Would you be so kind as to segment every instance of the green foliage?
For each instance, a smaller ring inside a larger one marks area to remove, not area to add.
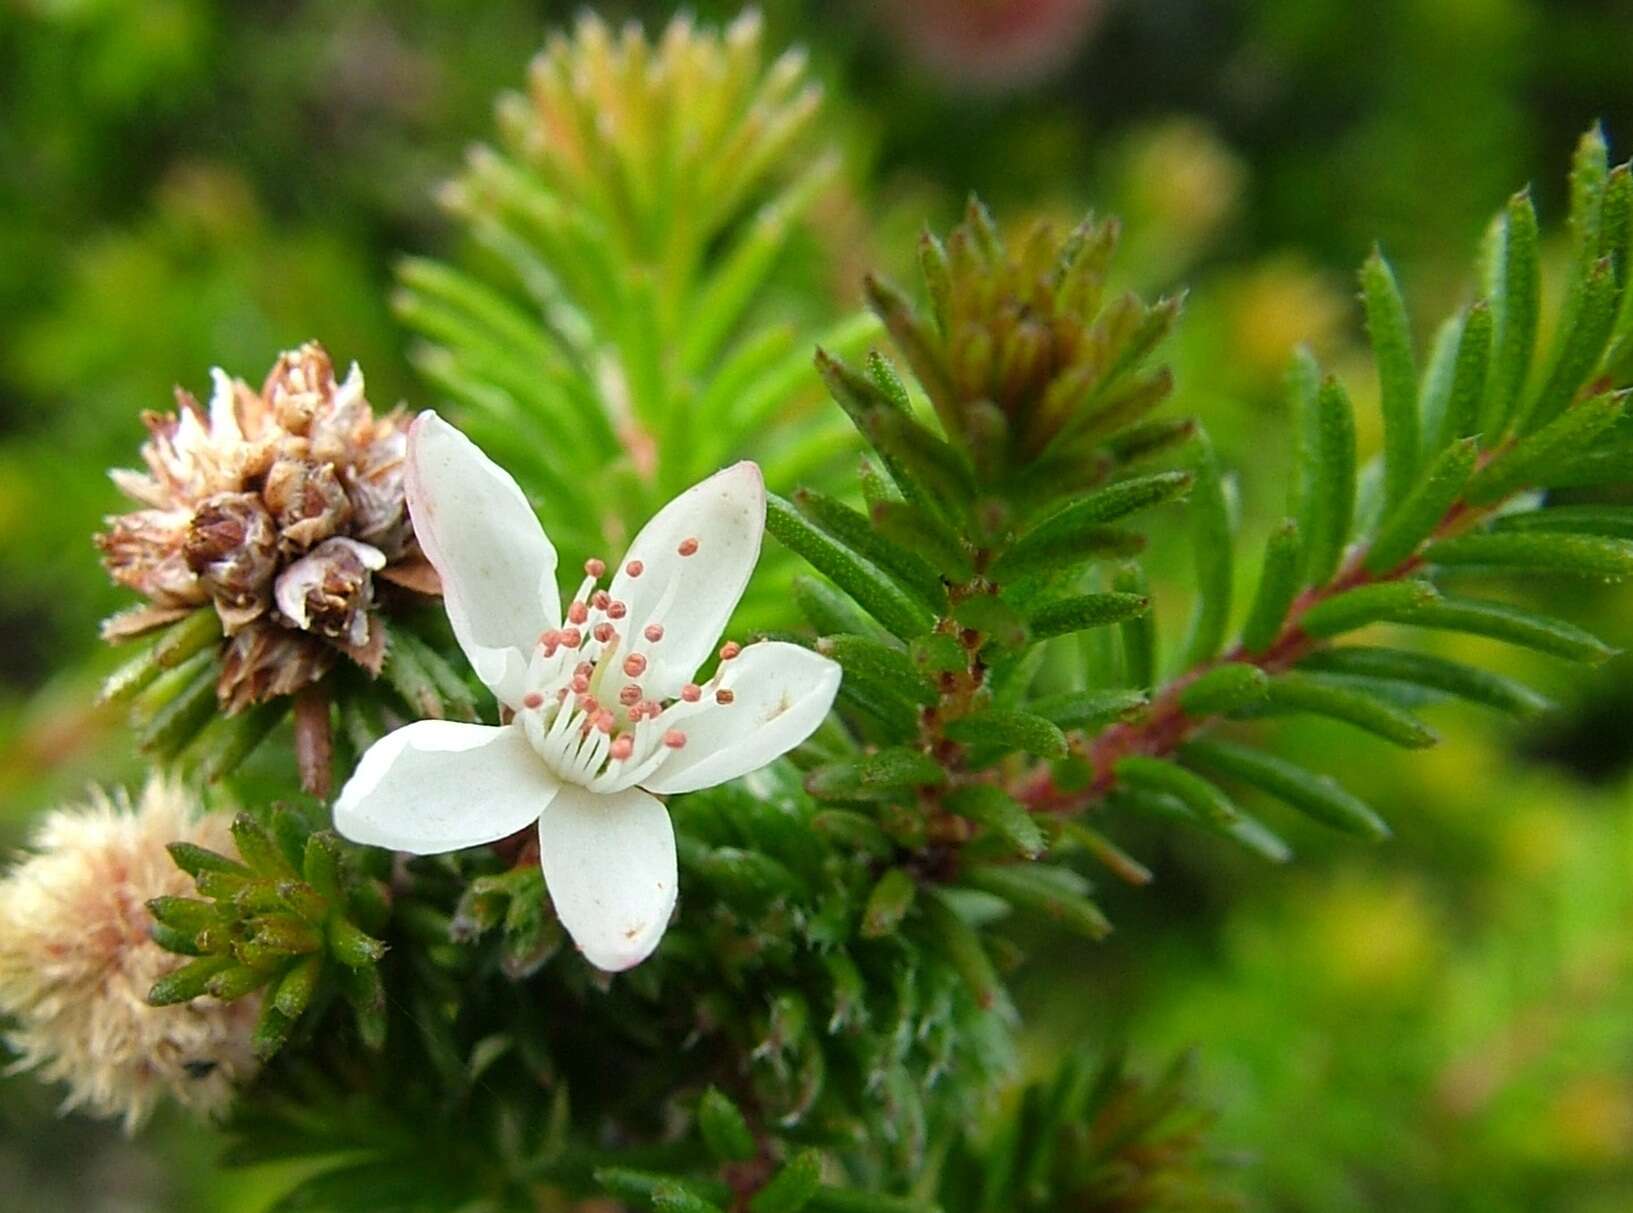
[[[667,498],[732,459],[758,455],[773,484],[831,469],[845,450],[830,419],[813,411],[807,368],[811,340],[854,354],[878,331],[870,319],[830,322],[822,307],[791,307],[772,285],[775,273],[804,235],[808,215],[840,175],[840,159],[828,144],[833,120],[800,52],[768,56],[759,15],[750,10],[718,34],[679,17],[650,39],[635,25],[619,31],[587,12],[570,33],[556,34],[529,67],[526,91],[502,98],[498,148],[480,147],[442,197],[474,246],[469,269],[417,258],[402,263],[396,303],[400,317],[426,340],[414,356],[421,372],[456,408],[468,431],[535,494],[549,530],[571,562],[615,550]],[[759,613],[779,617],[773,600],[765,598]]]
[[[357,852],[328,830],[315,831],[299,811],[279,805],[264,823],[242,812],[231,827],[239,860],[191,844],[175,843],[169,848],[175,863],[193,879],[202,899],[162,897],[149,902],[154,940],[168,950],[193,958],[153,986],[147,997],[153,1006],[166,1006],[206,995],[228,1002],[261,991],[261,1005],[252,1041],[256,1056],[269,1060],[296,1037],[308,1038],[337,996],[349,1004],[357,1036],[367,1048],[381,1049],[386,1029],[385,995],[379,967],[387,948],[377,936],[390,916],[389,895],[380,879],[378,855]]]
[[[476,699],[466,676],[455,669],[440,650],[451,648],[442,624],[421,615],[393,621],[378,680],[353,669],[338,669],[298,696],[276,696],[234,714],[221,710],[216,689],[231,641],[223,638],[221,622],[214,608],[196,609],[150,638],[130,643],[137,651],[102,681],[101,702],[124,706],[139,748],[161,765],[177,767],[205,783],[217,783],[235,774],[267,738],[293,716],[296,732],[318,737],[297,744],[297,764],[304,789],[323,793],[329,788],[336,736],[345,766],[388,730],[386,720],[410,718],[476,720]],[[434,645],[416,630],[420,626],[436,639]]]
[[[1226,1211],[1240,1207],[1219,1186],[1223,1165],[1207,1157],[1202,1144],[1211,1118],[1196,1111],[1189,1096],[1195,1059],[1183,1054],[1153,1083],[1130,1075],[1122,1058],[1102,1060],[1082,1048],[1068,1052],[1054,1077],[1024,1088],[1014,1107],[988,1129],[986,1142],[965,1144],[949,1165],[955,1180],[946,1186],[947,1213],[998,1213],[1010,1210],[1070,1208],[1110,1212],[1119,1209]]]
[[[834,395],[881,458],[868,497],[899,515],[919,514],[957,558],[932,560],[943,584],[932,585],[909,553],[834,511],[820,541],[779,505],[772,531],[810,559],[900,643],[930,635],[956,640],[933,685],[905,675],[908,653],[857,670],[855,738],[866,753],[887,737],[892,747],[814,771],[812,790],[870,802],[885,820],[922,820],[927,841],[981,851],[989,837],[1034,860],[1043,854],[1018,825],[1025,815],[1091,812],[1108,804],[1207,827],[1277,860],[1287,850],[1193,765],[1264,788],[1329,825],[1374,838],[1389,832],[1375,812],[1322,777],[1223,739],[1201,739],[1229,719],[1300,714],[1338,720],[1410,749],[1433,745],[1437,735],[1412,711],[1421,696],[1451,695],[1526,715],[1546,702],[1519,682],[1459,663],[1398,650],[1329,647],[1331,640],[1384,622],[1494,636],[1574,659],[1602,660],[1604,647],[1581,630],[1501,602],[1442,593],[1441,579],[1518,570],[1619,578],[1630,566],[1620,517],[1578,509],[1549,522],[1553,502],[1537,496],[1602,435],[1620,443],[1621,385],[1603,377],[1605,317],[1622,306],[1616,274],[1628,186],[1616,185],[1611,236],[1599,234],[1609,188],[1602,141],[1590,132],[1577,156],[1571,223],[1579,253],[1550,368],[1530,393],[1537,235],[1528,199],[1518,195],[1496,226],[1492,297],[1450,322],[1420,384],[1405,303],[1392,270],[1376,253],[1362,270],[1363,297],[1379,367],[1384,461],[1375,492],[1359,465],[1356,415],[1344,386],[1303,352],[1288,378],[1299,438],[1289,520],[1272,532],[1259,588],[1237,646],[1227,647],[1235,577],[1231,483],[1205,433],[1187,431],[1181,469],[1159,473],[1120,465],[1147,419],[1104,406],[1165,330],[1165,309],[1126,301],[1097,310],[1115,229],[1087,223],[1063,243],[1040,229],[1011,257],[991,216],[976,202],[950,236],[920,241],[930,318],[921,318],[901,291],[874,282],[869,296],[931,409],[925,417],[876,355],[871,379],[824,355],[818,361]],[[1107,578],[1096,565],[1133,556],[1143,545],[1124,517],[1186,496],[1196,587],[1189,630],[1172,661],[1172,681],[1151,687],[1161,663],[1145,574],[1131,561]],[[1153,690],[1118,720],[1092,712],[1122,684]],[[1119,352],[1083,364],[1073,353],[1080,327]],[[857,773],[888,759],[895,786],[870,795]],[[887,720],[864,705],[890,702],[892,685],[915,688]],[[844,613],[820,605],[807,616],[819,630]],[[1059,639],[1076,633],[1081,661],[1074,669]],[[916,772],[906,756],[914,747],[939,763]],[[1059,451],[1077,441],[1070,474],[1060,475]],[[1053,720],[1067,730],[1058,738],[1028,722]],[[1021,887],[984,875],[984,892]],[[1026,323],[1050,317],[1050,343]],[[1120,646],[1100,638],[1120,624]]]

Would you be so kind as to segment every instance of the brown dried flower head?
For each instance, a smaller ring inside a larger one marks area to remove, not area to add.
[[[126,797],[93,793],[89,804],[56,811],[45,819],[33,841],[34,852],[0,880],[0,1011],[15,1019],[6,1041],[19,1055],[17,1066],[68,1086],[64,1109],[83,1108],[98,1116],[121,1117],[128,1131],[136,1129],[166,1095],[207,1116],[225,1110],[237,1085],[252,1077],[257,1067],[249,1043],[258,1012],[258,995],[227,1004],[205,996],[175,1007],[153,1008],[146,1001],[150,987],[180,963],[151,940],[148,899],[192,894],[192,882],[173,862],[165,847],[174,840],[191,842],[229,855],[236,854],[226,818],[200,815],[180,785],[154,778],[133,808]]]
[[[379,579],[422,592],[437,592],[435,576],[414,542],[402,491],[407,419],[400,410],[376,417],[364,394],[363,377],[356,366],[339,382],[328,354],[315,341],[280,356],[259,392],[216,369],[208,408],[179,388],[177,413],[144,415],[150,437],[142,450],[146,471],[114,470],[114,483],[144,508],[111,518],[97,541],[113,579],[145,596],[146,604],[111,618],[103,629],[109,640],[138,634],[208,605],[218,613],[226,636],[218,692],[229,711],[299,690],[324,675],[339,652],[377,673],[386,647]]]

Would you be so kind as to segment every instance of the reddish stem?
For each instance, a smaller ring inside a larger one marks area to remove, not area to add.
[[[330,698],[327,690],[320,681],[305,688],[294,697],[293,714],[294,746],[301,783],[304,790],[322,800],[328,799],[332,781],[332,738],[330,714]]]
[[[1385,573],[1370,573],[1365,567],[1367,548],[1357,549],[1326,584],[1307,588],[1296,597],[1275,640],[1261,653],[1248,653],[1240,643],[1222,655],[1183,673],[1158,691],[1142,719],[1110,726],[1085,743],[1073,747],[1087,760],[1094,774],[1089,786],[1068,790],[1059,788],[1048,765],[1039,766],[1023,779],[1014,796],[1032,811],[1068,814],[1079,812],[1105,797],[1116,785],[1115,767],[1121,759],[1134,755],[1168,757],[1195,733],[1221,719],[1217,716],[1193,716],[1185,711],[1180,702],[1183,690],[1207,672],[1229,662],[1252,664],[1274,676],[1300,663],[1322,641],[1303,632],[1302,621],[1313,606],[1365,585],[1401,580],[1418,571],[1425,562],[1421,552],[1428,542],[1461,534],[1491,514],[1497,506],[1475,507],[1461,500],[1453,505],[1416,553]],[[1501,453],[1496,449],[1482,459],[1481,466]]]

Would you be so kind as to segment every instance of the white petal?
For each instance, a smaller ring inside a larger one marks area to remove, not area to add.
[[[516,482],[457,430],[429,411],[420,414],[410,427],[406,487],[408,507],[419,542],[441,578],[446,609],[457,640],[480,678],[505,704],[517,709],[523,693],[529,656],[541,632],[560,624],[560,601],[555,584],[556,552]]]
[[[642,680],[652,698],[667,698],[689,680],[711,651],[743,593],[759,555],[765,520],[765,490],[759,467],[746,460],[720,472],[680,494],[651,519],[634,540],[610,587],[611,597],[628,605],[626,636],[648,653],[649,671]],[[647,624],[661,624],[664,638],[650,646],[641,639]],[[681,545],[690,539],[697,543],[695,554],[680,556]],[[629,575],[630,562],[639,562],[641,575]]]
[[[675,840],[668,813],[660,801],[636,787],[604,795],[566,784],[539,821],[540,861],[556,914],[588,961],[602,970],[615,972],[633,967],[652,953],[666,929],[676,901],[678,882]]]
[[[685,744],[641,783],[653,793],[678,793],[713,786],[765,766],[809,737],[825,717],[839,688],[841,672],[838,664],[796,644],[768,641],[752,644],[725,665],[721,685],[732,692],[733,702],[721,705],[712,696],[712,688],[706,688],[698,705],[674,707],[661,719],[686,736]]]
[[[213,388],[211,399],[208,407],[211,433],[217,441],[225,445],[242,440],[242,433],[237,418],[236,389],[233,381],[220,367],[211,369]]]
[[[426,719],[400,728],[369,747],[334,804],[335,829],[351,841],[418,854],[438,854],[497,841],[531,825],[555,797],[560,783],[532,749],[519,725],[496,727]]]

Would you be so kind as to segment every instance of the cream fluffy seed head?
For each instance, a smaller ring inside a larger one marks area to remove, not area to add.
[[[222,1112],[230,1102],[235,1088],[257,1069],[249,1043],[260,1000],[254,995],[226,1005],[206,996],[180,1006],[152,1008],[145,999],[152,984],[182,962],[150,939],[149,898],[193,894],[192,884],[164,849],[172,841],[185,841],[235,855],[227,821],[221,816],[200,816],[182,787],[155,777],[133,807],[127,797],[93,791],[88,803],[55,811],[43,821],[26,856],[0,881],[0,1010],[15,1020],[6,1037],[20,1068],[68,1087],[64,1107],[122,1119],[127,1132],[139,1127],[165,1095],[206,1116]]]

